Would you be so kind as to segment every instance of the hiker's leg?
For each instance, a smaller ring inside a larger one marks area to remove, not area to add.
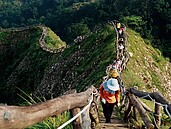
[[[108,112],[107,106],[107,102],[106,104],[102,103],[103,113],[106,119],[107,117],[107,110]]]
[[[109,118],[111,118],[113,112],[114,104],[115,103],[110,103],[109,106]]]
[[[106,106],[106,114],[105,119],[106,117],[106,123],[110,123],[111,114],[110,107],[111,106],[107,101]]]

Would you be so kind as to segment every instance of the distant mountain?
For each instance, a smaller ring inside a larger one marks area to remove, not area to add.
[[[162,53],[165,57],[169,57],[171,59],[171,24],[170,25],[171,17],[171,9],[170,11],[171,1],[169,0],[150,0],[146,1],[138,0],[85,0],[30,0],[32,1],[26,0],[1,0],[0,7],[0,13],[1,11],[0,20],[0,28],[21,27],[32,25],[44,25],[50,27],[54,32],[58,34],[63,41],[70,42],[78,35],[75,34],[89,33],[89,31],[79,31],[83,28],[87,27],[88,30],[92,30],[96,25],[101,24],[107,21],[115,19],[119,20],[137,32],[141,34],[142,37],[151,40],[153,47],[158,48]],[[79,25],[78,29],[75,27]]]

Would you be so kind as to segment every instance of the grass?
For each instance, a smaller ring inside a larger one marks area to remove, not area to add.
[[[66,111],[56,116],[51,117],[47,118],[44,120],[34,125],[30,126],[24,129],[43,129],[41,128],[46,129],[55,129],[57,128],[70,119],[71,115],[70,112]],[[46,101],[46,99],[42,100],[41,99],[37,97],[35,101],[32,96],[26,93],[22,90],[19,87],[18,89],[20,90],[21,94],[17,94],[26,102],[24,102],[20,105],[25,106],[32,105],[37,103],[40,102]],[[70,124],[66,126],[65,129],[72,129],[72,125]]]
[[[150,41],[145,41],[141,38],[139,34],[133,31],[128,28],[127,31],[129,37],[128,38],[129,45],[128,43],[127,47],[128,51],[129,52],[133,53],[133,55],[130,59],[127,65],[127,68],[122,75],[122,79],[124,83],[127,88],[135,86],[137,86],[139,90],[148,92],[152,92],[152,88],[156,87],[159,91],[160,92],[164,94],[166,91],[163,86],[165,80],[163,78],[165,75],[168,79],[171,78],[170,74],[171,75],[169,70],[166,69],[166,63],[170,69],[171,67],[168,62],[161,54],[161,52],[156,49],[155,49],[150,45]],[[165,115],[162,109],[162,120],[165,125],[163,123],[161,126],[162,129],[164,129],[170,126],[169,121],[167,121],[164,117]],[[142,101],[150,107],[150,109],[154,109],[154,103],[150,101],[146,100]],[[138,124],[142,126],[142,122],[140,118]],[[154,118],[153,116],[149,117],[153,120]],[[132,120],[132,123],[136,124],[138,123],[134,123]],[[149,42],[148,43],[148,44],[145,43]]]
[[[13,100],[13,103],[19,103],[17,102],[21,98],[17,98],[16,93],[17,91],[15,87],[19,87],[24,90],[31,93],[33,88],[34,90],[34,86],[39,84],[41,79],[42,78],[44,73],[44,69],[52,62],[52,54],[46,52],[41,49],[38,42],[40,37],[42,33],[42,31],[39,27],[35,27],[27,30],[20,31],[16,32],[10,31],[2,31],[0,35],[1,35],[2,39],[0,39],[1,42],[2,40],[2,46],[4,46],[1,53],[0,54],[1,67],[0,78],[2,81],[1,80],[0,84],[2,95],[5,98],[9,98],[5,100],[11,103]],[[8,79],[9,75],[14,77],[9,79]],[[13,97],[5,97],[7,94],[11,96]],[[10,40],[10,45],[9,43]]]
[[[167,62],[162,56],[160,52],[152,47],[151,47],[150,43],[146,44],[140,36],[139,34],[133,31],[128,28],[127,31],[129,38],[128,36],[128,41],[129,43],[128,48],[127,48],[129,52],[133,53],[133,57],[131,57],[129,63],[128,61],[127,69],[123,74],[123,79],[125,84],[129,87],[133,84],[137,84],[138,84],[140,89],[142,89],[145,87],[150,85],[150,87],[145,90],[150,91],[153,86],[155,85],[159,90],[159,91],[163,92],[162,84],[164,80],[163,79],[164,74],[165,74],[168,72],[164,67]],[[142,78],[147,79],[148,83],[146,83]],[[132,79],[133,77],[132,81],[129,81],[130,76]]]
[[[36,124],[32,126],[25,128],[26,129],[43,129],[41,128],[46,129],[57,129],[60,125],[61,127],[62,123],[64,123],[70,119],[70,114],[69,112],[65,112],[61,114],[56,116],[57,117],[50,117],[44,120],[43,121]],[[72,125],[70,124],[68,125],[63,129],[72,129]]]
[[[45,38],[45,42],[46,42],[48,48],[55,49],[62,48],[60,47],[65,47],[66,45],[66,43],[61,40],[59,36],[56,35],[53,31],[48,28],[48,30],[47,28],[48,32]]]

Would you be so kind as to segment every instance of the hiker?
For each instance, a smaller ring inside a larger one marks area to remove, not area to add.
[[[107,65],[106,72],[107,75],[103,77],[103,82],[108,80],[109,78],[113,77],[117,79],[117,78],[119,75],[115,66],[113,65],[109,65],[108,67]]]
[[[119,30],[119,37],[123,37],[124,29],[122,26]]]
[[[113,65],[113,68],[114,66],[117,70],[118,71],[120,72],[121,70],[122,61],[120,59],[116,59],[116,60]]]
[[[108,75],[110,71],[110,70],[112,67],[112,65],[110,65],[106,67],[106,74]]]
[[[103,82],[100,86],[100,96],[102,104],[103,112],[104,115],[106,120],[105,123],[110,123],[111,121],[111,116],[113,111],[114,105],[115,105],[119,104],[120,100],[119,98],[120,96],[120,90],[118,82],[118,80],[113,78],[111,78],[107,81]]]
[[[124,48],[123,44],[121,43],[119,43],[118,46],[120,56],[123,54]]]
[[[123,38],[119,38],[118,43],[123,43],[124,39]]]
[[[109,76],[109,78],[113,78],[118,79],[119,75],[119,74],[117,70],[118,69],[110,69]]]
[[[121,28],[124,28],[124,31],[126,31],[126,27],[125,24],[121,23]]]
[[[123,63],[125,59],[125,58],[124,54],[122,54],[120,55],[120,59]]]
[[[121,25],[122,24],[118,21],[117,20],[116,25],[117,31],[119,32]]]
[[[112,66],[112,70],[113,69],[119,70],[118,69],[120,63],[120,61],[118,65],[118,63],[119,59],[117,59],[113,62]]]
[[[117,69],[117,68],[116,59],[112,65],[112,69]]]

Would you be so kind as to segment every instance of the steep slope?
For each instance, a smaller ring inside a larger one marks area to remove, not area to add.
[[[166,59],[162,56],[160,51],[156,49],[155,49],[151,46],[149,41],[147,40],[142,39],[139,34],[127,28],[128,40],[129,43],[127,47],[129,54],[130,52],[130,59],[127,65],[127,70],[123,73],[122,77],[124,81],[124,82],[127,87],[136,86],[141,90],[151,92],[157,91],[161,92],[171,103],[171,64],[168,59]]]
[[[93,33],[86,39],[82,43],[74,45],[69,48],[66,48],[62,53],[57,53],[50,50],[55,50],[55,46],[54,43],[60,38],[54,38],[55,34],[48,29],[44,29],[49,32],[46,33],[43,28],[37,27],[27,29],[11,30],[7,30],[1,31],[1,53],[0,57],[1,61],[1,79],[0,84],[1,90],[0,96],[2,104],[3,103],[13,104],[19,100],[17,94],[22,94],[18,88],[22,89],[24,92],[29,93],[34,92],[38,97],[43,96],[47,98],[45,99],[50,99],[52,96],[55,97],[62,94],[66,91],[73,88],[77,89],[82,90],[93,84],[97,85],[105,74],[105,68],[113,59],[115,54],[114,39],[115,41],[114,31],[112,27],[107,26],[97,33]],[[60,50],[62,45],[61,45],[58,45]]]
[[[59,39],[51,30],[45,29],[49,33],[46,33],[43,38],[44,28],[35,27],[18,31],[1,31],[0,36],[0,67],[0,99],[1,103],[13,103],[18,102],[18,98],[17,93],[21,94],[17,87],[28,93],[32,93],[39,97],[45,97],[48,99],[61,95],[68,90],[75,89],[81,91],[93,84],[98,88],[99,84],[105,74],[105,70],[107,65],[111,64],[116,57],[115,38],[115,33],[112,26],[105,26],[97,32],[92,33],[80,43],[64,49],[60,52],[49,51],[46,49],[54,50],[61,49],[61,46],[67,45]],[[126,87],[136,86],[140,89],[152,92],[151,91],[159,90],[169,99],[170,93],[171,67],[170,63],[161,56],[159,51],[152,48],[149,43],[148,46],[138,34],[131,30],[127,29],[129,43],[127,47],[129,52],[133,54],[128,63],[127,68],[122,75],[122,78]],[[45,45],[46,43],[44,50],[39,42],[41,40]],[[59,41],[62,45],[54,45]]]
[[[0,33],[0,87],[0,99],[1,103],[13,103],[18,101],[17,93],[20,91],[16,88],[19,88],[28,93],[33,91],[35,87],[39,84],[44,73],[44,69],[48,66],[51,61],[52,54],[48,52],[42,50],[41,46],[40,48],[39,40],[42,34],[42,28],[40,27],[30,27],[26,28],[22,28],[7,30],[1,30]],[[60,42],[60,44],[66,44]],[[54,37],[51,38],[54,39]],[[58,42],[55,43],[58,44]]]
[[[81,91],[93,84],[96,86],[100,83],[102,78],[105,74],[105,69],[107,65],[111,62],[112,62],[115,57],[116,53],[115,52],[115,34],[113,28],[110,26],[106,26],[97,33],[93,33],[91,34],[84,40],[79,44],[74,45],[69,48],[65,49],[59,56],[53,56],[53,61],[52,65],[48,68],[47,68],[43,78],[40,84],[34,93],[38,96],[44,96],[47,98],[54,97],[60,95],[61,95],[66,91],[74,88],[78,90],[79,91]]]

